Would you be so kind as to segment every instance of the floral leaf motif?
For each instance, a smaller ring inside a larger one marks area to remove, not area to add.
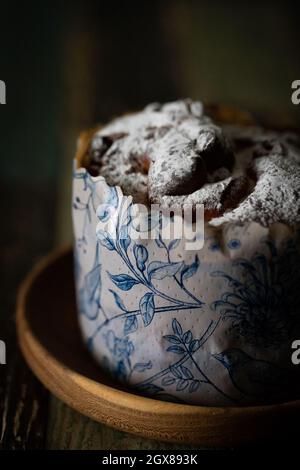
[[[188,368],[182,365],[179,366],[181,372],[182,372],[183,377],[187,378],[188,379],[193,379],[193,375]]]
[[[155,310],[154,298],[154,294],[152,293],[146,293],[141,299],[139,305],[140,310],[144,325],[147,326],[150,324],[154,316]]]
[[[113,294],[115,301],[117,305],[122,311],[127,312],[127,311],[126,307],[125,307],[123,302],[119,295],[114,291],[111,289],[108,290]]]
[[[215,271],[210,274],[213,277],[222,277],[228,281],[228,285],[231,287],[236,287],[234,288],[242,287],[243,285],[241,282],[228,275],[222,271]]]
[[[256,252],[251,260],[241,259],[234,260],[233,265],[241,269],[243,273],[242,280],[234,279],[223,271],[215,274],[223,277],[233,289],[223,293],[220,298],[213,302],[212,308],[219,311],[223,319],[231,322],[231,328],[240,336],[244,337],[250,344],[267,348],[275,348],[283,342],[299,324],[299,318],[294,315],[298,311],[299,299],[299,271],[293,271],[293,266],[298,266],[300,257],[299,250],[293,242],[293,247],[287,242],[283,251],[279,254],[275,245],[270,242],[265,242],[270,254]],[[270,255],[273,262],[268,262]]]
[[[179,245],[180,241],[180,239],[173,239],[169,244],[168,249],[170,252],[173,248],[174,249]]]
[[[192,393],[196,391],[199,387],[200,386],[200,382],[197,380],[193,380],[190,384],[189,388],[189,392]]]
[[[99,304],[96,300],[95,302],[94,296],[91,298],[88,297],[87,290],[83,286],[79,291],[79,299],[78,297],[79,302],[78,306],[79,308],[79,312],[84,315],[91,320],[95,320],[97,318],[99,311]],[[95,292],[96,295],[98,289]]]
[[[182,266],[182,262],[166,262],[154,261],[149,264],[149,265],[147,270],[150,281],[152,278],[160,280],[164,279],[166,277],[174,276],[179,270]]]
[[[139,244],[135,244],[133,250],[136,261],[136,264],[138,268],[140,271],[144,271],[145,269],[145,264],[148,258],[148,252],[144,245]]]
[[[119,233],[120,244],[126,252],[131,242],[131,238],[128,232],[128,228],[126,226],[122,226],[124,227],[121,227],[120,234]]]
[[[174,377],[164,377],[162,381],[162,385],[167,386],[174,384],[176,380]]]
[[[168,353],[169,352],[172,352],[178,354],[183,354],[185,351],[183,347],[174,345],[175,346],[171,346],[167,348]]]
[[[128,334],[133,332],[137,330],[138,326],[137,318],[136,315],[131,315],[126,317],[124,328],[124,335],[128,335]]]
[[[193,340],[189,345],[189,352],[192,353],[196,352],[200,347],[200,341],[198,340]]]
[[[190,343],[193,337],[192,333],[189,329],[187,332],[185,332],[182,339],[185,344],[186,344]]]
[[[172,325],[173,331],[175,335],[181,336],[183,332],[182,328],[180,324],[176,318],[175,317],[172,321]]]
[[[192,264],[188,265],[186,265],[184,264],[183,270],[182,268],[180,276],[181,280],[181,284],[183,280],[193,276],[197,271],[199,266],[199,260],[198,255],[195,256],[195,260]]]
[[[182,379],[178,381],[176,389],[178,391],[183,391],[189,384],[190,383],[186,380]]]
[[[108,273],[111,279],[117,287],[124,291],[128,291],[129,290],[135,285],[139,283],[139,281],[130,276],[126,274],[114,275]]]
[[[96,264],[92,269],[92,270],[87,273],[84,278],[84,283],[83,287],[79,291],[79,304],[80,312],[87,316],[90,319],[96,319],[98,315],[100,306],[101,282],[101,264]]]
[[[216,311],[219,307],[224,306],[225,302],[222,300],[218,300],[213,302],[212,301],[211,308]],[[221,314],[225,313],[226,309],[225,311],[221,310]]]
[[[115,250],[115,245],[113,240],[110,234],[107,232],[101,229],[97,231],[97,237],[98,239],[100,244],[106,248],[111,251]]]
[[[90,271],[86,274],[85,279],[85,287],[89,300],[92,301],[96,290],[99,285],[100,279],[100,275],[101,265],[97,265]]]
[[[146,363],[136,363],[132,369],[138,372],[143,372],[152,368],[152,363],[153,362],[149,361]]]
[[[181,374],[178,369],[177,367],[171,366],[170,365],[170,370],[173,375],[178,378],[182,378]]]
[[[111,366],[113,370],[112,371],[115,376],[122,379],[126,381],[131,370],[131,361],[130,357],[134,351],[134,346],[132,342],[126,337],[120,338],[116,336],[113,330],[109,330],[103,337],[110,352],[112,356]]]
[[[173,335],[164,335],[163,338],[170,342],[174,344],[181,344],[181,341],[177,336]]]
[[[98,207],[97,211],[97,215],[100,221],[105,222],[110,218],[112,212],[112,208],[111,204],[107,203],[108,204],[102,204]]]

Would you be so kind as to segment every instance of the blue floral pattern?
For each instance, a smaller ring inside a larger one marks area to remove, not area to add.
[[[243,259],[236,259],[232,265],[237,268],[239,275],[238,279],[221,271],[211,272],[212,277],[222,277],[227,283],[229,290],[223,293],[220,299],[212,303],[212,308],[219,311],[223,319],[231,322],[231,328],[239,336],[243,336],[252,346],[277,348],[286,340],[293,337],[300,324],[300,317],[298,313],[298,307],[300,299],[299,287],[300,283],[300,254],[294,240],[287,240],[283,252],[279,254],[275,245],[269,241],[265,243],[269,253],[256,253],[251,260]],[[273,262],[269,262],[271,256]]]
[[[273,371],[277,367],[270,361],[253,358],[253,347],[259,347],[268,356],[272,350],[285,346],[293,331],[299,331],[299,316],[297,310],[299,295],[299,270],[300,262],[298,246],[294,239],[287,240],[280,250],[267,239],[259,242],[262,250],[249,258],[240,256],[244,249],[239,237],[233,232],[222,245],[219,238],[207,236],[205,256],[199,251],[183,255],[182,241],[177,239],[165,240],[162,236],[162,222],[160,218],[149,219],[149,226],[157,231],[155,239],[133,238],[131,230],[134,224],[133,205],[130,197],[124,197],[119,187],[109,187],[102,177],[92,178],[84,169],[74,170],[73,215],[75,233],[74,256],[77,302],[81,327],[88,347],[97,360],[116,378],[146,394],[162,399],[185,403],[223,404],[230,405],[256,402],[259,397],[250,391],[260,389],[247,378],[245,385],[233,366],[246,364],[250,371],[250,361],[258,371],[265,370],[267,363]],[[220,292],[219,298],[211,298],[201,286],[201,282],[214,286],[210,292]],[[268,394],[272,394],[268,383]],[[229,274],[225,269],[230,265]]]

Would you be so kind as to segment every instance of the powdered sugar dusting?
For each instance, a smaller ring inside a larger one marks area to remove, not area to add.
[[[226,222],[231,222],[241,224],[251,221],[257,222],[264,226],[269,226],[274,223],[279,222],[293,225],[300,222],[300,167],[294,162],[292,158],[288,159],[279,155],[272,155],[254,160],[253,167],[258,179],[253,191],[234,209],[225,213],[220,217],[211,220],[210,224],[214,226],[219,226]]]
[[[141,112],[117,118],[94,135],[90,148],[91,155],[95,154],[95,163],[109,184],[121,186],[124,194],[132,195],[135,202],[149,203],[159,203],[165,206],[189,204],[193,206],[204,203],[206,214],[212,226],[219,226],[225,223],[243,224],[252,221],[268,226],[276,222],[297,225],[300,221],[300,146],[298,136],[286,133],[282,134],[253,127],[226,126],[218,127],[204,114],[202,103],[189,100],[182,100],[163,105],[156,103],[149,105]]]

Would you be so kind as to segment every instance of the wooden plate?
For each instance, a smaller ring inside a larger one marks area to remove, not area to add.
[[[121,430],[154,439],[195,445],[219,447],[236,446],[289,435],[293,438],[300,415],[300,400],[276,405],[251,407],[206,407],[186,405],[164,402],[141,396],[113,381],[105,375],[90,356],[82,341],[77,321],[73,280],[73,266],[71,249],[67,249],[50,254],[35,267],[25,280],[20,290],[17,307],[17,327],[19,340],[22,351],[30,367],[40,380],[52,393],[72,407],[90,418]]]

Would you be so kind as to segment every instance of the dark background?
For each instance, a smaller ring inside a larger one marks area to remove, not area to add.
[[[300,107],[291,104],[291,81],[300,78],[300,9],[291,1],[238,2],[209,0],[201,1],[156,1],[146,2],[85,1],[61,2],[1,2],[0,53],[0,79],[7,83],[7,104],[0,107],[1,163],[0,186],[1,230],[0,264],[1,268],[0,321],[0,338],[7,344],[7,366],[0,366],[0,448],[34,448],[38,447],[75,448],[90,448],[107,445],[126,448],[137,444],[118,433],[106,430],[112,441],[91,438],[88,444],[70,437],[76,425],[83,427],[80,415],[73,415],[58,402],[50,401],[47,393],[27,369],[16,347],[14,314],[17,286],[33,263],[53,247],[71,241],[70,198],[71,163],[79,131],[116,114],[141,107],[152,101],[166,101],[188,96],[208,102],[221,102],[251,111],[254,115],[284,126],[299,125]],[[91,434],[103,432],[85,420],[84,424]]]

